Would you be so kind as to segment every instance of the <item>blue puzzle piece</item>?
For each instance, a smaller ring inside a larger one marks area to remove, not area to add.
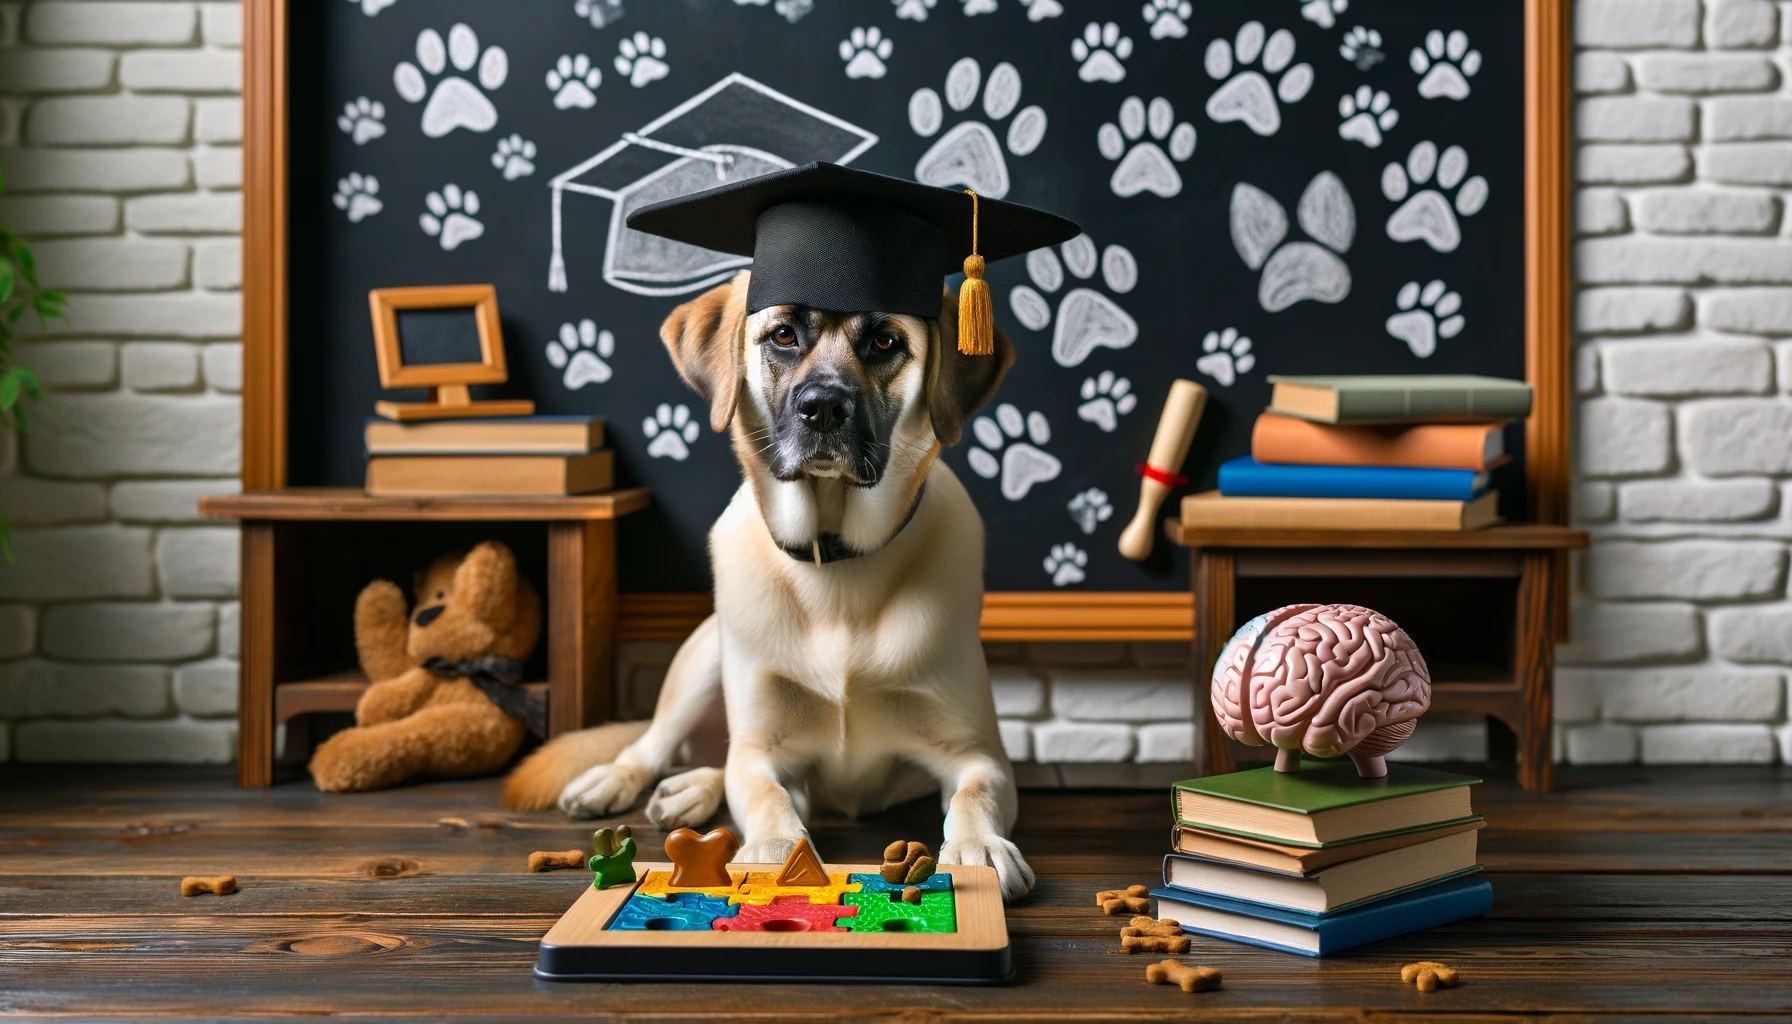
[[[899,893],[908,887],[903,884],[893,884],[886,881],[879,874],[855,873],[850,876],[849,881],[860,883],[862,887],[861,891],[867,893],[877,892],[890,893]],[[943,871],[937,871],[927,879],[915,885],[923,894],[952,891],[951,875]]]
[[[632,894],[608,926],[612,930],[687,930],[710,931],[716,918],[734,917],[739,908],[727,900],[698,893],[673,893],[666,899]]]

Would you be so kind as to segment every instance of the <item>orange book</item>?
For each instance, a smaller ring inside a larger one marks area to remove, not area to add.
[[[1392,426],[1328,425],[1267,412],[1258,417],[1252,435],[1252,457],[1263,463],[1467,469],[1483,473],[1509,460],[1503,449],[1503,423],[1445,423]]]

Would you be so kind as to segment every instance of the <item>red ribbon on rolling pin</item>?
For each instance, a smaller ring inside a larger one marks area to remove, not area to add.
[[[1134,470],[1135,474],[1170,487],[1176,487],[1188,483],[1188,478],[1180,474],[1162,471],[1145,463],[1139,463]]]

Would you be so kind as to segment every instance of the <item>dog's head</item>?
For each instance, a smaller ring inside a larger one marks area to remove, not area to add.
[[[736,448],[743,461],[755,460],[777,480],[835,476],[857,487],[875,487],[892,468],[892,455],[909,454],[899,462],[923,472],[941,446],[957,443],[965,421],[993,395],[1014,358],[1012,343],[997,330],[992,356],[966,356],[958,352],[956,300],[945,292],[939,320],[873,311],[835,312],[783,305],[746,313],[748,272],[675,309],[660,331],[680,375],[709,403],[711,427],[720,432],[737,423]]]

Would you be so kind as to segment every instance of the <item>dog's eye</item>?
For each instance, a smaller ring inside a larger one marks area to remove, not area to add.
[[[780,325],[774,330],[773,335],[775,342],[781,346],[789,346],[795,344],[797,340],[795,329],[788,325]]]
[[[876,349],[881,352],[887,352],[896,347],[898,340],[893,334],[887,333],[875,335],[873,339],[873,344]]]

